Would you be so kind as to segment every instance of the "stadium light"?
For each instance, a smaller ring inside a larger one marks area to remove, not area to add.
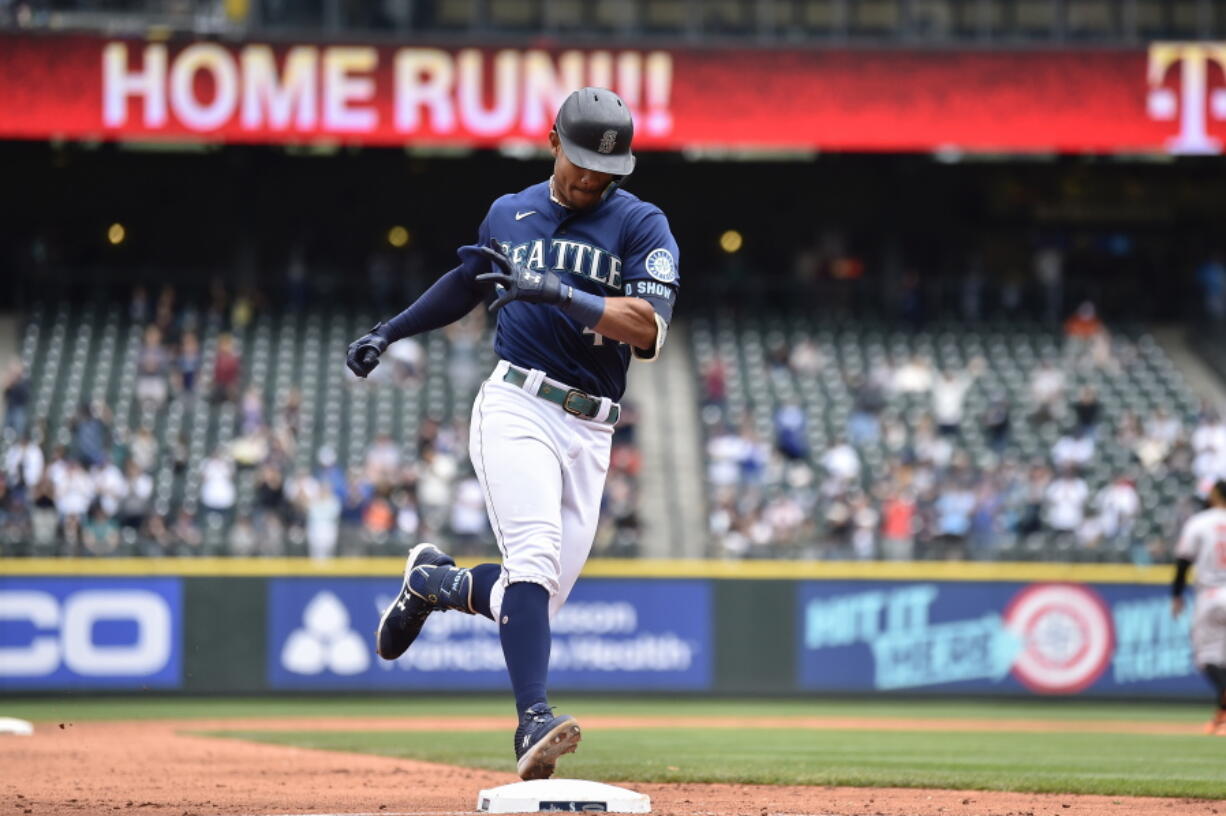
[[[117,246],[123,243],[126,237],[126,231],[124,226],[119,221],[111,224],[107,231],[107,236],[108,242],[112,245]]]
[[[738,230],[726,230],[721,235],[719,239],[720,248],[726,253],[730,254],[734,254],[742,248],[743,244],[743,236]]]
[[[387,240],[390,245],[396,248],[403,248],[407,246],[411,239],[411,235],[407,228],[400,225],[395,225],[389,229],[387,236]]]

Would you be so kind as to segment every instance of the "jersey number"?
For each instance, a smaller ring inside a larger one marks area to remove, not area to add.
[[[591,328],[585,327],[583,331],[583,335],[591,335],[592,339],[592,344],[595,346],[601,346],[605,345],[606,337],[596,332]],[[615,344],[620,344],[620,341],[611,341]]]

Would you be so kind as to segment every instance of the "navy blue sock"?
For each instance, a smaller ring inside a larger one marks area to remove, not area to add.
[[[492,620],[493,616],[490,606],[490,594],[501,573],[501,567],[497,564],[482,564],[471,568],[472,592],[472,606],[476,612]]]
[[[501,644],[516,700],[517,711],[521,716],[526,709],[539,702],[547,702],[546,683],[551,644],[551,634],[548,614],[549,592],[538,584],[520,582],[507,587],[501,607],[500,632]]]

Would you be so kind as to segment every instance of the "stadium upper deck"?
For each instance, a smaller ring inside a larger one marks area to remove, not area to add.
[[[1063,43],[1129,44],[1152,39],[1202,40],[1226,37],[1226,3],[1221,0],[388,0],[378,3],[351,3],[335,0],[290,3],[283,0],[19,0],[0,4],[0,28],[103,31],[109,34],[175,31],[242,36],[373,34],[490,40],[543,34],[575,41],[609,38],[762,43],[827,42],[1028,44]]]

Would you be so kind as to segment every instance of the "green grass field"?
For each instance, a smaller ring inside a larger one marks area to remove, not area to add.
[[[640,700],[560,696],[554,703],[575,716],[667,716],[874,717],[991,719],[1000,723],[1000,732],[924,731],[685,728],[627,730],[588,728],[580,752],[563,760],[565,775],[621,781],[695,782],[926,787],[1043,792],[1226,798],[1226,739],[1194,735],[1103,733],[1009,733],[1008,723],[1036,720],[1145,722],[1189,726],[1201,723],[1207,716],[1206,706],[1119,703],[851,700],[844,701]],[[41,721],[159,718],[223,718],[298,716],[395,716],[502,715],[512,721],[505,698],[379,699],[275,698],[259,699],[75,699],[7,700],[0,714]],[[423,734],[416,732],[273,732],[244,729],[211,734],[215,736],[320,749],[380,754],[506,771],[511,769],[510,730]]]

